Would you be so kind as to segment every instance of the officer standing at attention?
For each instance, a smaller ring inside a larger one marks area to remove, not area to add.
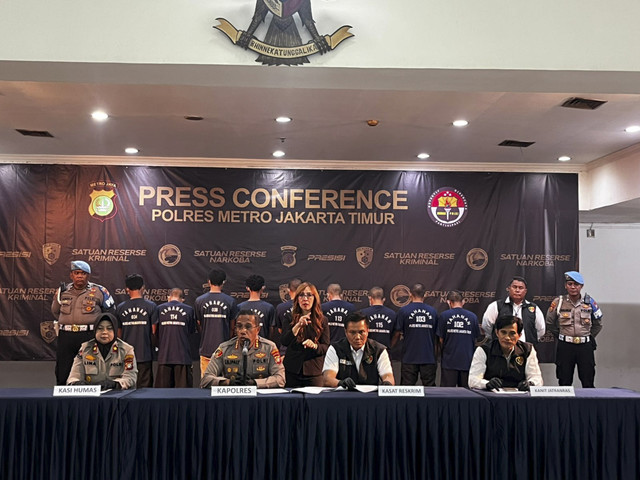
[[[508,295],[506,299],[497,300],[489,304],[483,316],[482,323],[482,327],[487,337],[495,339],[494,324],[499,317],[513,315],[521,319],[523,323],[522,342],[528,342],[536,346],[538,342],[545,334],[545,320],[544,315],[538,306],[534,303],[530,302],[525,298],[527,293],[527,284],[525,278],[518,276],[514,276],[507,288]]]
[[[82,343],[94,338],[94,325],[97,319],[103,312],[114,312],[114,301],[106,288],[100,285],[89,282],[91,271],[89,264],[83,261],[77,260],[71,262],[70,275],[71,283],[61,285],[53,299],[51,310],[55,320],[54,325],[58,335],[55,372],[57,385],[65,385],[75,358]]]
[[[259,336],[260,325],[256,312],[246,309],[240,311],[235,320],[237,336],[228,341],[222,343],[213,354],[200,383],[201,389],[213,386],[240,385],[255,385],[259,388],[276,388],[285,386],[285,372],[279,352],[274,342]]]
[[[384,385],[394,385],[395,383],[390,359],[385,346],[380,343],[368,338],[369,332],[369,319],[359,311],[348,315],[345,321],[345,332],[346,338],[340,340],[330,346],[325,357],[323,368],[323,377],[324,385],[328,387],[335,387],[339,386],[351,390],[355,390],[357,384],[376,385],[380,383]]]
[[[556,355],[556,375],[560,386],[568,386],[572,385],[575,366],[577,365],[579,378],[583,388],[594,388],[595,360],[594,352],[596,348],[595,336],[602,330],[602,319],[603,315],[595,300],[587,294],[582,295],[581,291],[584,284],[583,276],[578,271],[569,271],[564,274],[567,294],[554,299],[548,310],[546,318],[547,328],[558,340]]]

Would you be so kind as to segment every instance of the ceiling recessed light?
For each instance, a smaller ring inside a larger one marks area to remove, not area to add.
[[[199,121],[203,120],[203,117],[198,115],[188,115],[184,116],[184,119],[191,121]]]
[[[128,147],[126,148],[125,149],[125,153],[130,154],[135,154],[139,153],[139,150],[137,148],[133,147]]]
[[[273,156],[277,158],[281,158],[281,157],[285,156],[285,152],[281,151],[282,150],[277,150],[272,153]]]
[[[106,112],[102,111],[95,111],[91,113],[91,117],[95,120],[98,121],[105,121],[109,116]]]
[[[431,156],[427,153],[419,153],[417,156],[417,158],[422,160],[427,159]]]
[[[275,121],[279,123],[288,123],[292,121],[292,118],[285,116],[280,116],[276,118]]]
[[[634,125],[627,127],[625,130],[625,132],[629,133],[633,133],[640,132],[640,125]]]
[[[558,156],[558,161],[565,162],[570,161],[571,159],[571,157],[567,156],[560,156],[559,158]]]
[[[469,122],[465,120],[456,120],[452,122],[453,126],[459,127],[463,127],[467,126]]]

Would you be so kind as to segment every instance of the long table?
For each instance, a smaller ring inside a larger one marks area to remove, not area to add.
[[[52,397],[52,389],[0,389],[0,478],[101,478],[162,479],[185,478],[289,478],[482,479],[505,478],[532,479],[640,479],[640,393],[622,389],[577,389],[575,398],[535,398],[524,395],[504,395],[460,389],[426,388],[426,397],[378,397],[376,393],[333,392],[314,395],[296,393],[260,395],[256,398],[211,398],[209,390],[187,389],[145,389],[127,392],[109,392],[98,398]]]

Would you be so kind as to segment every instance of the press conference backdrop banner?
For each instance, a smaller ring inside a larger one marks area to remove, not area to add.
[[[468,308],[480,316],[495,297],[504,297],[506,286],[513,275],[524,275],[528,281],[528,297],[545,311],[555,294],[563,290],[562,272],[578,267],[578,191],[576,174],[478,173],[275,170],[0,164],[0,360],[53,359],[56,346],[50,305],[59,284],[69,280],[69,261],[82,258],[92,266],[92,281],[106,286],[118,302],[125,300],[124,275],[138,271],[146,279],[146,297],[158,303],[165,302],[171,287],[185,288],[187,304],[207,289],[207,272],[215,266],[225,270],[228,278],[224,291],[240,300],[248,296],[243,283],[250,274],[264,275],[268,286],[263,298],[277,305],[285,297],[287,281],[296,277],[316,284],[323,296],[328,283],[341,283],[345,299],[362,308],[368,304],[367,290],[375,285],[384,287],[388,305],[395,310],[409,302],[409,286],[420,281],[428,290],[426,301],[440,311],[446,309],[445,295],[452,289],[463,290]],[[553,341],[548,336],[540,347],[542,360],[553,355]]]

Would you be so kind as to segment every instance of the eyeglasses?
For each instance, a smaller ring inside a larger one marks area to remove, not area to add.
[[[305,298],[312,298],[314,297],[313,293],[307,293],[303,292],[298,295],[298,297]]]
[[[250,324],[236,324],[236,330],[244,330],[242,329],[249,331],[257,327],[254,326],[256,325]]]

